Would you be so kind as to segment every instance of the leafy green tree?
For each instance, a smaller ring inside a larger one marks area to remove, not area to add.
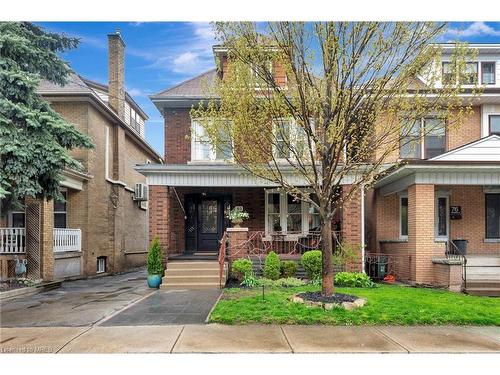
[[[370,188],[386,171],[388,165],[397,166],[400,146],[415,147],[415,125],[423,117],[433,114],[439,119],[434,126],[425,127],[421,136],[431,133],[445,120],[448,129],[456,128],[471,111],[471,102],[459,97],[463,90],[461,84],[441,82],[441,47],[435,43],[446,30],[446,23],[418,22],[270,22],[263,24],[247,22],[219,22],[214,24],[214,30],[221,45],[219,50],[228,52],[218,63],[226,68],[221,79],[217,79],[214,86],[207,85],[207,100],[192,110],[191,115],[199,121],[212,144],[221,151],[227,149],[228,139],[232,139],[234,146],[232,162],[251,174],[281,188],[295,199],[309,203],[318,212],[322,238],[322,293],[329,296],[334,292],[333,243],[339,240],[332,228],[332,221],[338,211],[366,188]],[[457,44],[452,60],[457,79],[466,73],[466,61],[473,61],[467,46]]]
[[[26,196],[32,196],[50,199],[56,197],[60,197],[59,188],[62,170],[66,168],[78,170],[82,169],[81,164],[71,157],[68,151],[77,148],[89,148],[93,146],[90,138],[82,134],[71,124],[50,108],[49,103],[36,93],[39,82],[43,79],[59,85],[65,85],[70,69],[57,53],[78,47],[78,39],[70,38],[60,34],[47,32],[38,26],[25,22],[0,22],[0,198],[3,198],[4,209],[17,204]]]

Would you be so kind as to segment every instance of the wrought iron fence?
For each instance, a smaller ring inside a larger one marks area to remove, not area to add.
[[[389,275],[395,280],[406,281],[409,279],[411,260],[409,255],[401,255],[382,253],[371,253],[367,252],[364,259],[365,265],[365,270],[368,275],[371,278],[375,280],[383,280]]]

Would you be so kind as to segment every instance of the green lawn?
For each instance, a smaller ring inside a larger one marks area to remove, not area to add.
[[[318,290],[318,287],[310,286],[294,288],[265,289],[265,300],[262,299],[262,289],[226,289],[223,296],[210,316],[210,321],[214,323],[231,324],[255,323],[356,325],[365,324],[422,325],[441,325],[445,324],[466,325],[500,325],[500,298],[477,297],[440,290],[387,285],[382,285],[378,288],[336,288],[336,292],[351,294],[366,298],[368,302],[363,308],[347,311],[340,309],[328,311],[318,308],[290,302],[286,298],[297,292]]]

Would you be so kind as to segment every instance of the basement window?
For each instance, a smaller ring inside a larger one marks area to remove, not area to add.
[[[106,271],[107,261],[107,257],[105,256],[99,256],[101,257],[97,257],[97,273],[105,273]]]

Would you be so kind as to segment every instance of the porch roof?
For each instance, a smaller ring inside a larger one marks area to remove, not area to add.
[[[147,185],[154,185],[196,187],[277,187],[278,184],[254,176],[243,168],[236,165],[220,163],[198,164],[150,164],[138,165],[134,168],[147,177]],[[294,168],[290,166],[282,166],[282,172],[283,178],[290,184],[297,186],[307,186],[309,185],[305,178],[294,172]],[[342,184],[347,184],[352,183],[353,177],[345,177]]]
[[[428,160],[417,163],[404,165],[390,173],[377,182],[374,186],[384,195],[388,195],[405,190],[410,186],[414,184],[457,185],[500,185],[500,162],[490,162],[486,161],[478,162],[464,162],[431,160]]]

